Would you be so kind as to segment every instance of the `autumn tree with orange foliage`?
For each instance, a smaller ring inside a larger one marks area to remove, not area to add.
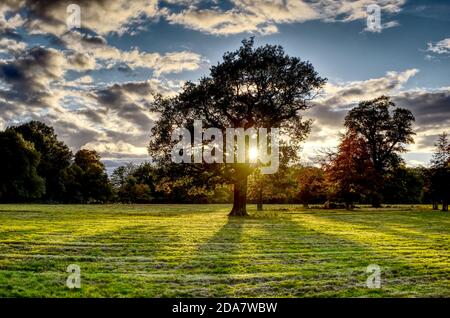
[[[337,152],[330,154],[327,162],[324,166],[326,181],[328,185],[331,198],[337,200],[342,200],[348,210],[353,209],[355,202],[368,192],[370,181],[373,177],[374,171],[368,150],[366,142],[353,131],[348,131],[341,139]]]

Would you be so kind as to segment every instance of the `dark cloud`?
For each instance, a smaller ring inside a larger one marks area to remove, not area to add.
[[[405,92],[392,98],[397,105],[410,109],[416,117],[416,124],[419,130],[421,131],[433,128],[437,128],[441,127],[447,129],[450,127],[450,90],[445,90],[441,91],[419,91]]]
[[[417,134],[415,138],[417,149],[428,149],[433,146],[437,138],[437,134],[449,130],[450,124],[450,89],[441,89],[432,91],[420,90],[397,92],[391,95],[393,101],[397,106],[411,110],[415,117],[414,129]],[[342,97],[348,94],[342,93],[342,89],[337,91],[335,96],[328,96],[319,102],[315,102],[311,108],[305,112],[305,116],[314,120],[312,131],[307,141],[309,143],[322,143],[334,139],[338,133],[338,130],[343,128],[344,119],[348,111],[357,105],[359,101],[367,100],[375,97],[362,96],[357,102],[355,98],[347,99]],[[361,90],[355,88],[349,94],[354,94]],[[334,130],[336,134],[330,134]],[[350,91],[344,88],[343,91]]]
[[[423,148],[433,147],[438,139],[439,135],[437,134],[433,134],[435,135],[429,135],[418,138],[416,139],[418,139],[417,143],[419,147],[425,147]]]
[[[86,109],[84,109],[77,111],[77,114],[83,115],[88,118],[89,121],[93,123],[103,123],[105,119],[106,112],[101,110],[88,108]]]
[[[322,126],[330,128],[341,128],[343,124],[344,118],[348,111],[353,105],[341,105],[331,104],[327,102],[323,104],[315,103],[305,114],[306,117],[314,120],[314,126]],[[336,107],[340,105],[342,107]]]
[[[149,116],[148,105],[149,101],[152,97],[153,89],[149,82],[129,82],[131,83],[115,84],[107,88],[95,92],[94,96],[97,98],[98,102],[109,110],[116,112],[119,117],[127,120],[137,125],[146,131],[151,129],[153,122]]]
[[[75,1],[69,0],[4,0],[6,7],[17,12],[23,11],[26,18],[25,27],[31,30],[37,30],[44,33],[51,33],[56,35],[60,35],[67,31],[66,20],[67,15],[66,11],[68,5],[73,4],[80,6],[82,15],[82,27],[100,34],[106,34],[112,32],[116,32],[121,34],[128,30],[132,22],[139,23],[142,16],[153,17],[157,15],[157,0],[136,0],[132,1],[126,0],[79,0]]]
[[[51,98],[51,93],[49,90],[51,82],[55,80],[63,80],[64,66],[64,57],[60,52],[54,49],[49,49],[40,47],[36,47],[29,50],[15,60],[0,61],[0,78],[11,87],[7,90],[0,90],[0,95],[6,99],[23,103],[33,106],[49,107],[51,106],[48,102],[48,98]]]
[[[71,122],[67,120],[62,120],[55,116],[51,116],[47,119],[43,118],[41,120],[45,122],[54,127],[59,137],[67,143],[73,150],[77,151],[86,144],[101,137],[101,133],[88,127],[85,127],[80,124],[75,122]]]

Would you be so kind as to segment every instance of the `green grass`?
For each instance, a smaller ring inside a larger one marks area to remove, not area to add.
[[[450,297],[450,214],[423,207],[402,206],[380,209],[361,208],[354,211],[306,209],[293,205],[269,205],[263,213],[258,213],[250,205],[251,218],[227,218],[228,205],[108,205],[104,206],[62,205],[0,205],[0,297],[436,297]],[[81,268],[81,289],[70,290],[65,285],[68,264],[78,264]],[[366,288],[366,267],[370,264],[381,266],[381,289]]]

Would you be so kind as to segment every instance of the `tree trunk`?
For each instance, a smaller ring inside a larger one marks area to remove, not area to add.
[[[263,203],[262,184],[260,184],[260,186],[258,190],[259,191],[258,194],[257,211],[263,211]]]
[[[309,208],[309,204],[306,202],[304,203],[303,204],[304,209],[305,208]]]
[[[234,190],[233,207],[230,213],[229,212],[229,216],[247,216],[248,214],[246,210],[247,192],[247,180],[248,176],[246,175],[235,181],[234,186]]]
[[[433,202],[433,206],[432,209],[434,210],[438,210],[438,203],[437,202]]]
[[[382,197],[380,193],[382,188],[383,180],[382,174],[383,175],[381,167],[375,167],[376,173],[372,183],[371,200],[371,204],[373,208],[381,208]]]
[[[372,207],[375,208],[380,208],[381,206],[381,197],[378,193],[374,193],[372,197]]]
[[[446,202],[444,201],[442,205],[442,211],[448,211],[448,202]]]

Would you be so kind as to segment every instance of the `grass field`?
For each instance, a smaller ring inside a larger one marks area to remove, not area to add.
[[[258,213],[250,206],[251,218],[227,218],[228,205],[108,205],[104,206],[24,205],[0,205],[0,297],[283,297],[450,297],[450,214],[423,207],[404,206],[380,209],[359,208],[354,211],[305,209],[292,205],[269,205],[263,213]],[[381,289],[366,288],[366,268],[370,263],[381,266]],[[67,276],[66,269],[69,264],[78,264],[81,269],[81,289],[68,289],[65,284]]]

